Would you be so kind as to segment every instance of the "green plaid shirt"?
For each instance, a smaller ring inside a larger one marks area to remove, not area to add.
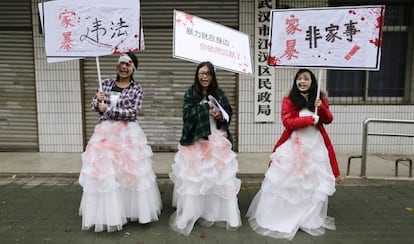
[[[208,139],[208,137],[211,133],[210,127],[209,112],[209,107],[207,103],[198,103],[194,100],[193,87],[192,85],[185,93],[184,97],[183,112],[183,125],[182,136],[180,140],[180,145],[189,145],[201,138]],[[217,100],[224,109],[229,115],[230,119],[228,123],[225,121],[216,121],[217,129],[226,128],[228,137],[228,138],[232,144],[232,137],[230,133],[228,128],[231,121],[232,109],[223,91],[220,88],[218,91],[218,96]]]

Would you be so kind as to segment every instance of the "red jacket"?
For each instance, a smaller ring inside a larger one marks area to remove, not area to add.
[[[281,136],[278,141],[273,148],[273,152],[288,139],[294,130],[302,128],[313,125],[313,117],[309,116],[299,117],[299,110],[296,110],[289,97],[284,97],[282,103],[282,111],[281,116],[282,122],[285,128]],[[330,111],[326,97],[321,97],[322,103],[318,110],[319,121],[317,125],[316,125],[320,132],[324,140],[326,148],[327,148],[330,161],[331,168],[334,175],[336,179],[340,174],[334,148],[323,124],[328,124],[332,122],[333,116]]]

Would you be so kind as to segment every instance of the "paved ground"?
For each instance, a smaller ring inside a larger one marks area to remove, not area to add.
[[[44,178],[31,177],[27,178],[13,177],[3,175],[0,179],[0,243],[4,244],[21,243],[101,243],[127,243],[140,244],[155,243],[159,244],[168,243],[296,243],[323,243],[351,244],[414,243],[414,181],[397,180],[347,179],[342,185],[338,185],[335,195],[329,199],[329,215],[336,218],[337,231],[328,231],[324,236],[314,237],[300,231],[291,242],[260,236],[251,230],[244,215],[252,198],[259,188],[261,179],[256,177],[242,177],[243,184],[239,197],[239,204],[243,219],[243,226],[237,231],[228,231],[214,227],[205,227],[196,225],[190,236],[186,237],[171,231],[168,225],[168,219],[172,212],[171,203],[172,184],[167,178],[158,178],[164,206],[160,221],[145,226],[134,223],[126,225],[122,231],[113,233],[95,233],[91,231],[81,231],[81,219],[78,215],[78,209],[82,188],[78,185],[76,177]]]

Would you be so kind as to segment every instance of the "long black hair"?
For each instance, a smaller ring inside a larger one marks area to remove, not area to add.
[[[133,63],[135,67],[135,72],[138,68],[138,59],[135,54],[131,52],[126,52],[128,53],[124,53],[126,54],[130,57],[133,62]],[[132,73],[130,77],[130,81],[134,80],[133,75],[136,72]],[[117,75],[116,79],[118,82],[120,78],[119,75]]]
[[[211,62],[205,61],[206,62],[201,62],[197,67],[195,73],[193,85],[193,90],[195,101],[197,103],[201,101],[205,96],[206,95],[211,95],[218,99],[217,94],[218,96],[218,84],[217,80],[214,66]],[[199,69],[205,66],[207,66],[210,74],[211,76],[211,82],[207,90],[207,94],[203,94],[203,90],[200,84],[199,79]]]
[[[309,110],[314,111],[315,110],[314,106],[317,95],[317,80],[313,72],[308,69],[299,69],[294,78],[293,83],[291,91],[290,89],[289,97],[292,102],[297,109],[300,110],[304,108],[308,108]],[[306,72],[310,73],[311,80],[311,85],[308,91],[307,95],[307,99],[302,95],[297,86],[296,82],[298,78],[301,74]]]

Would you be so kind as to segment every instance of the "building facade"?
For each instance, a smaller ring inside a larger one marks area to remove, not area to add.
[[[43,31],[39,24],[41,19],[38,13],[38,5],[42,0],[2,0],[0,4],[0,86],[3,94],[0,98],[0,151],[77,152],[83,151],[97,121],[96,114],[90,110],[90,102],[98,86],[95,58],[51,63],[46,62]],[[263,65],[258,57],[260,48],[268,48],[260,42],[263,29],[266,25],[264,8],[305,8],[362,5],[361,1],[341,1],[335,0],[321,1],[292,0],[288,1],[235,0],[223,1],[193,1],[141,0],[141,13],[144,32],[145,50],[137,53],[139,65],[135,78],[142,84],[144,91],[144,104],[138,120],[154,151],[175,151],[180,138],[182,125],[181,108],[184,91],[192,82],[196,64],[173,58],[172,53],[173,10],[177,9],[247,33],[250,37],[251,44],[252,62],[256,71]],[[414,120],[414,4],[408,0],[390,0],[379,3],[386,5],[383,47],[380,72],[324,70],[322,88],[328,91],[331,110],[334,115],[334,122],[326,127],[338,152],[352,154],[361,152],[363,121],[367,118],[380,118]],[[255,107],[257,96],[256,77],[242,75],[222,70],[217,71],[220,85],[227,95],[234,110],[231,131],[235,140],[235,149],[240,152],[270,152],[283,129],[280,119],[281,98],[291,86],[296,69],[281,69],[270,67],[273,98],[272,122],[257,122]],[[413,139],[408,137],[374,137],[368,139],[369,153],[400,154],[413,154]],[[103,78],[115,75],[116,56],[100,57],[101,74]],[[374,130],[400,133],[414,130],[412,124],[373,125]],[[374,1],[365,1],[364,4],[379,4]]]

